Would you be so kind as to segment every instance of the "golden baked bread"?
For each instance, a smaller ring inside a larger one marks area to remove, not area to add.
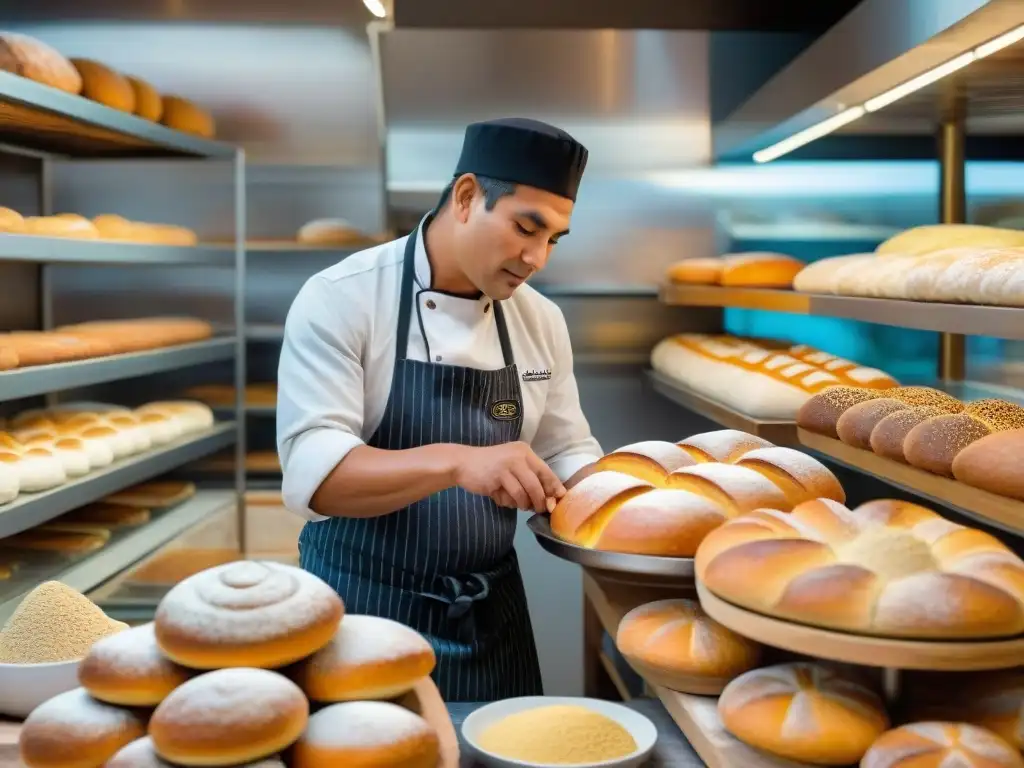
[[[872,501],[851,511],[835,501],[817,500],[799,505],[788,515],[764,508],[731,520],[704,538],[695,558],[696,575],[713,594],[739,606],[776,617],[837,630],[878,636],[923,639],[962,639],[1008,637],[1024,632],[1024,562],[990,534],[951,523],[928,509],[906,502],[887,500]]]
[[[835,424],[837,436],[844,443],[856,448],[871,450],[871,434],[877,424],[891,414],[912,407],[899,400],[882,396],[857,403],[843,411]]]
[[[692,557],[701,539],[725,520],[725,512],[712,501],[696,494],[670,488],[660,489],[631,476],[618,472],[602,471],[585,478],[572,488],[556,505],[551,514],[551,530],[558,537],[582,547],[635,554],[683,557]]]
[[[306,245],[327,247],[332,246],[342,247],[363,244],[367,242],[367,236],[345,220],[328,218],[312,220],[303,225],[298,231],[296,237],[298,242]]]
[[[917,687],[914,680],[905,680],[901,696],[901,709],[907,713],[906,719],[910,721],[931,721],[962,722],[989,730],[1019,750],[1024,751],[1024,678],[1019,669],[1012,671],[1004,670],[988,673],[923,673]]]
[[[845,492],[835,475],[820,462],[805,453],[786,447],[760,448],[746,453],[734,464],[740,467],[754,470],[776,485],[785,494],[789,508],[801,503],[819,498],[827,498],[843,503],[846,499]]]
[[[804,263],[793,257],[778,253],[766,252],[735,253],[724,257],[720,281],[720,285],[732,287],[791,288],[794,277],[804,268]]]
[[[965,407],[963,403],[954,397],[937,389],[921,386],[906,386],[889,389],[884,396],[898,400],[912,406],[928,406],[937,408],[945,413],[953,414],[962,412]]]
[[[920,722],[909,724],[886,732],[871,746],[861,762],[862,768],[990,768],[1024,768],[1024,760],[1019,752],[993,733],[985,729],[963,723]]]
[[[186,99],[172,95],[164,95],[162,101],[163,108],[161,118],[162,124],[170,128],[209,139],[214,139],[216,132],[215,122],[211,114],[194,103]]]
[[[887,256],[892,254],[907,255],[923,255],[937,251],[959,247],[969,247],[974,249],[1007,247],[1024,245],[1024,233],[1016,230],[969,224],[936,224],[913,227],[896,234],[879,245],[876,250],[877,254]]]
[[[677,444],[698,463],[709,462],[733,463],[747,453],[755,449],[774,447],[772,443],[762,438],[737,430],[724,429],[695,435],[681,441]]]
[[[906,437],[916,426],[930,419],[945,414],[940,408],[933,406],[911,406],[894,412],[882,418],[871,431],[870,440],[871,450],[878,455],[904,463],[908,463],[904,451]]]
[[[95,502],[67,513],[58,519],[63,522],[74,523],[99,523],[117,527],[122,526],[134,526],[147,523],[150,519],[150,510],[142,508],[104,502]]]
[[[637,673],[645,679],[673,690],[696,693],[716,693],[734,677],[755,667],[760,659],[760,645],[740,636],[706,616],[696,601],[682,599],[658,601],[639,606],[625,615],[619,625],[615,640],[618,649]]]
[[[131,743],[124,747],[105,764],[104,768],[177,768],[171,764],[165,761],[157,754],[150,737],[146,736]],[[284,764],[279,757],[275,756],[246,764],[245,768],[285,768]]]
[[[183,766],[227,766],[244,764],[280,753],[293,744],[302,735],[309,719],[309,704],[299,687],[282,675],[265,669],[233,668],[208,672],[190,680],[171,692],[153,712],[148,731],[157,754],[166,761]]]
[[[977,488],[1015,499],[1024,500],[1024,474],[1021,470],[1021,458],[1024,454],[1024,429],[1013,429],[984,437],[963,449],[954,459],[952,465],[953,476],[959,481]]]
[[[53,237],[60,237],[76,239],[98,239],[99,234],[95,226],[90,220],[75,214],[59,214],[51,216],[31,216],[25,218],[25,234],[38,236]]]
[[[82,87],[82,79],[74,65],[55,49],[39,40],[23,34],[2,31],[0,35],[0,69],[69,93],[78,94]]]
[[[784,493],[776,484],[760,473],[748,468],[724,463],[704,463],[677,471],[669,477],[668,488],[685,490],[711,501],[729,518],[757,508],[767,508],[788,511],[791,506]]]
[[[143,118],[155,122],[159,122],[163,111],[162,99],[158,91],[148,82],[140,78],[130,75],[126,77],[134,94],[134,113]]]
[[[796,421],[799,427],[815,433],[838,439],[838,421],[845,412],[854,405],[883,397],[889,398],[888,391],[884,394],[875,390],[845,386],[832,386],[811,397],[802,405],[797,414]]]
[[[432,647],[418,632],[395,621],[369,615],[346,615],[329,644],[293,667],[288,673],[312,701],[331,703],[356,700],[394,699],[405,694],[433,671],[436,661]]]
[[[904,440],[903,449],[904,456],[908,464],[936,474],[953,477],[952,463],[958,453],[972,443],[994,432],[984,421],[965,412],[955,414],[944,414],[927,419],[910,430]]]
[[[610,471],[621,472],[643,480],[657,486],[663,486],[668,475],[677,469],[697,463],[686,450],[677,444],[661,441],[645,441],[624,446],[606,455],[595,463],[593,471]]]
[[[878,260],[875,253],[869,254],[855,254],[823,258],[816,261],[804,267],[793,279],[793,289],[800,292],[833,295],[837,293],[839,285],[847,273],[859,271],[863,265],[872,266]]]
[[[196,669],[217,669],[225,667],[277,668],[304,658],[324,647],[334,635],[343,614],[342,601],[334,590],[318,578],[298,568],[269,562],[243,561],[212,568],[189,577],[170,590],[161,601],[154,620],[157,640],[166,657],[184,666]]]
[[[651,351],[651,365],[658,373],[739,412],[762,419],[793,420],[804,404],[816,394],[831,387],[846,386],[876,390],[892,388],[898,383],[890,376],[879,370],[865,367],[806,347],[793,347],[790,351],[774,349],[762,342],[757,344],[734,337],[710,336],[699,334],[678,334],[662,340]]]
[[[25,232],[25,222],[23,217],[18,212],[8,208],[0,207],[0,232],[11,234],[20,234]]]
[[[114,493],[104,499],[106,503],[122,506],[163,509],[176,505],[194,496],[196,489],[195,484],[187,481],[159,480],[140,484]]]
[[[734,737],[755,748],[786,759],[817,765],[843,766],[857,763],[873,743],[890,725],[880,697],[860,681],[825,666],[811,663],[793,663],[748,671],[728,684],[718,701],[718,712],[724,726]]]
[[[82,58],[71,58],[71,62],[82,77],[82,96],[120,111],[132,113],[135,107],[135,93],[130,83],[124,76],[103,64],[93,60]]]
[[[666,277],[670,282],[684,284],[717,285],[720,281],[724,264],[722,258],[689,258],[671,264],[666,271]]]
[[[79,681],[92,697],[111,704],[132,707],[154,707],[164,700],[169,693],[192,677],[190,672],[166,659],[158,647],[152,622],[104,638],[95,643],[79,666]]]
[[[19,746],[21,759],[27,768],[96,768],[103,765],[125,745],[145,735],[145,724],[132,711],[111,706],[91,698],[82,687],[57,695],[38,706],[26,719],[20,731]]]
[[[290,763],[293,768],[321,768],[325,766],[344,766],[355,768],[436,768],[441,753],[437,732],[423,718],[393,703],[370,701],[335,703],[310,716],[307,729],[295,746]]]
[[[0,337],[0,371],[12,370],[20,366],[20,359],[16,349],[8,343],[4,342],[2,337]]]

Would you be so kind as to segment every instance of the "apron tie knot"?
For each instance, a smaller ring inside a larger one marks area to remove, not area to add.
[[[447,620],[456,623],[457,631],[460,642],[471,643],[475,638],[476,632],[475,621],[472,609],[474,603],[484,600],[490,595],[490,582],[484,574],[472,573],[464,579],[448,575],[440,577],[443,588],[442,594],[422,593],[424,597],[435,600],[447,605]]]

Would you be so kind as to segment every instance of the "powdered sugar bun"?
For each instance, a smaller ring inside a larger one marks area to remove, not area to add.
[[[745,453],[755,449],[773,447],[772,443],[756,436],[737,430],[725,429],[695,435],[677,443],[698,462],[717,462],[732,463],[741,457]]]
[[[188,422],[172,414],[155,411],[148,411],[138,415],[140,423],[149,436],[153,446],[163,445],[172,442],[180,437],[187,431]]]
[[[155,620],[156,641],[170,659],[184,666],[197,669],[217,669],[225,667],[252,667],[275,668],[298,661],[326,646],[337,630],[344,611],[341,599],[325,582],[299,568],[271,562],[239,561],[211,568],[189,577],[170,590],[160,603]]]
[[[436,731],[421,717],[395,704],[371,701],[336,703],[311,716],[306,731],[295,746],[291,763],[293,768],[321,768],[325,766],[349,766],[361,768],[436,768],[440,754],[439,740]]]
[[[921,722],[905,725],[883,734],[868,750],[860,764],[861,768],[1024,768],[1024,760],[1019,752],[995,734],[985,729],[962,723],[936,722]]]
[[[732,735],[750,746],[790,760],[819,765],[855,765],[873,743],[890,725],[879,695],[860,682],[821,665],[802,662],[752,670],[736,678],[723,691],[718,703],[718,711],[724,726]]]
[[[430,674],[436,663],[434,651],[429,644],[419,633],[395,621],[368,615],[347,615],[329,644],[291,670],[290,675],[312,701],[333,702],[376,699],[394,699],[408,692],[417,682]]]
[[[130,711],[114,707],[91,698],[82,687],[53,697],[37,707],[26,720],[20,731],[19,746],[22,762],[29,768],[98,768],[127,744],[145,735],[145,726],[137,716]]]
[[[115,705],[147,707],[156,706],[173,690],[188,680],[191,675],[188,671],[165,658],[157,645],[152,622],[104,638],[95,643],[78,667],[80,684],[95,698]]]
[[[158,755],[166,761],[183,766],[232,766],[254,761],[280,753],[294,743],[306,728],[309,717],[309,703],[298,686],[280,674],[264,669],[234,668],[214,671],[196,677],[171,692],[155,710],[149,724],[149,734]]]
[[[177,768],[173,765],[163,760],[156,752],[150,737],[146,736],[131,743],[124,747],[112,758],[107,762],[104,768]],[[284,764],[277,756],[244,765],[237,768],[284,768]]]

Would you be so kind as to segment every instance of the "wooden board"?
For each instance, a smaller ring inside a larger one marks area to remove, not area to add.
[[[1019,666],[1024,658],[1024,637],[1007,640],[957,642],[900,640],[849,634],[794,623],[759,614],[731,604],[715,596],[699,581],[697,587],[701,606],[710,617],[741,635],[766,645],[829,660],[878,668],[954,671],[974,671],[1012,668]]]
[[[21,764],[18,743],[20,731],[20,723],[3,720],[0,720],[0,768],[21,768]]]
[[[853,469],[873,475],[904,490],[953,509],[966,516],[1020,535],[1024,535],[1024,502],[1001,496],[877,455],[869,451],[848,446],[840,441],[798,428],[797,433],[799,442],[806,447]]]
[[[421,680],[410,693],[401,699],[399,703],[422,717],[434,727],[440,740],[441,756],[437,768],[459,768],[460,756],[458,738],[445,704],[432,679],[428,677]]]
[[[655,685],[651,687],[702,760],[711,768],[811,768],[805,765],[768,756],[747,746],[727,733],[717,714],[717,698],[678,693]],[[584,573],[585,597],[592,605],[606,631],[614,637],[621,619],[633,608],[652,601],[674,597],[690,597],[677,591],[673,594],[666,594],[664,590],[648,590],[605,584],[590,574]]]

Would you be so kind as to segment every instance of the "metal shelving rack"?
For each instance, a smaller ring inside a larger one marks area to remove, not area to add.
[[[143,352],[0,372],[0,403],[43,395],[51,402],[63,391],[232,359],[239,395],[230,419],[162,447],[117,462],[47,492],[22,495],[0,509],[0,537],[17,533],[122,489],[147,480],[234,445],[239,468],[243,466],[245,440],[244,385],[246,378],[245,308],[245,157],[243,151],[229,144],[193,136],[5,72],[0,72],[0,152],[38,160],[43,215],[52,213],[52,163],[65,160],[175,158],[224,163],[231,168],[234,194],[234,243],[183,247],[0,234],[0,262],[29,262],[40,266],[41,329],[53,328],[55,315],[48,270],[58,265],[102,265],[106,267],[142,267],[160,265],[188,265],[233,271],[233,329],[206,341]],[[10,613],[27,590],[42,580],[56,578],[82,591],[92,590],[186,530],[234,502],[237,512],[240,547],[246,549],[244,502],[245,472],[237,469],[230,490],[199,490],[191,500],[168,510],[154,513],[151,522],[132,530],[116,531],[104,549],[75,560],[61,559],[41,564],[35,561],[0,586],[0,619]]]

